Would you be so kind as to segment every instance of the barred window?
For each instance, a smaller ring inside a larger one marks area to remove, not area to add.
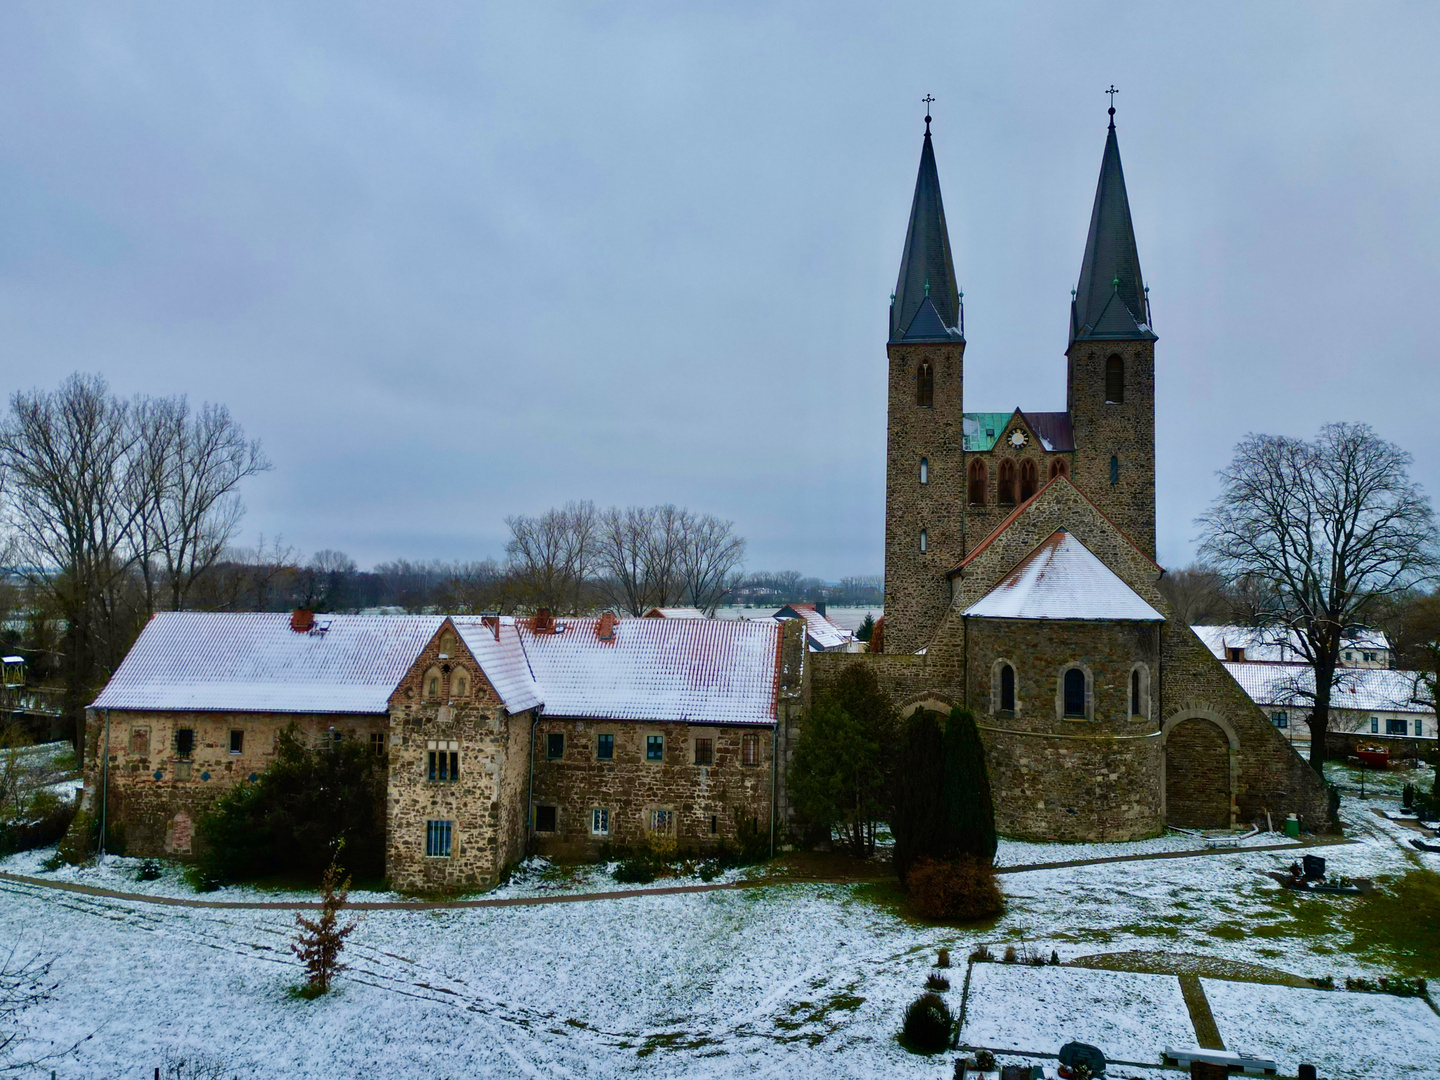
[[[694,744],[694,764],[698,766],[712,766],[714,761],[713,744],[712,738],[696,738]]]
[[[593,808],[592,813],[592,835],[608,835],[610,831],[610,811],[606,808]]]
[[[451,857],[453,822],[446,820],[428,820],[426,824],[426,856],[434,858],[447,858]]]
[[[177,757],[188,758],[192,756],[195,742],[193,729],[182,728],[175,731],[175,747]]]
[[[747,733],[742,736],[741,749],[741,763],[745,766],[758,766],[760,762],[760,738],[758,734],[752,733]]]
[[[650,828],[652,832],[667,834],[672,831],[674,823],[674,811],[667,809],[653,809],[650,813]]]

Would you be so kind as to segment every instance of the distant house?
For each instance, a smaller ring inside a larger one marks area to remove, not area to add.
[[[1428,676],[1421,672],[1359,667],[1338,670],[1331,696],[1331,733],[1387,739],[1438,739],[1434,695]],[[1284,729],[1299,725],[1294,734],[1304,741],[1310,738],[1305,720],[1314,703],[1314,671],[1308,664],[1246,661],[1226,661],[1225,666],[1251,698],[1267,712],[1275,726]]]
[[[776,611],[773,617],[780,621],[802,619],[806,625],[810,651],[818,652],[840,652],[851,651],[851,646],[855,643],[854,632],[838,625],[827,618],[825,602],[810,604],[788,604]]]
[[[645,613],[644,618],[693,619],[704,619],[708,617],[702,610],[692,607],[654,607]]]
[[[1303,662],[1305,658],[1299,647],[1297,634],[1249,627],[1228,625],[1198,625],[1190,627],[1218,659],[1230,661]],[[1339,659],[1340,664],[1347,667],[1389,668],[1392,651],[1387,635],[1381,630],[1359,630],[1343,643]]]

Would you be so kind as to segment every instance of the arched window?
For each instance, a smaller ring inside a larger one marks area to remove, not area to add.
[[[1118,456],[1112,455],[1109,468],[1110,482],[1111,486],[1118,485],[1119,479],[1119,463]]]
[[[1038,485],[1036,463],[1030,459],[1024,459],[1020,466],[1020,501],[1024,502],[1032,497],[1036,492]]]
[[[1001,460],[999,467],[998,480],[998,493],[997,502],[1001,505],[1014,505],[1016,501],[1016,472],[1014,459],[1006,458]]]
[[[451,675],[451,698],[461,698],[468,697],[470,692],[468,673],[462,668],[457,668]]]
[[[432,667],[425,674],[422,686],[422,693],[425,700],[439,700],[442,692],[442,675],[439,667]]]
[[[929,470],[928,463],[928,459],[922,457],[920,461],[920,470],[919,475],[921,485],[928,484],[928,474]]]
[[[1088,719],[1086,676],[1082,668],[1072,667],[1066,670],[1063,677],[1063,716],[1068,718]]]
[[[922,553],[926,552],[928,543],[927,530],[921,528],[919,535],[919,549]]]
[[[917,369],[916,378],[916,402],[919,407],[931,407],[933,403],[933,368],[927,360],[921,363]]]
[[[1056,457],[1050,462],[1049,471],[1049,477],[1053,479],[1059,476],[1069,477],[1069,469],[1068,462],[1063,458]]]
[[[1011,713],[1015,712],[1015,670],[1010,664],[1006,663],[1001,666],[1000,679],[999,705],[1001,711]]]
[[[971,505],[980,506],[986,505],[988,481],[988,470],[983,459],[977,457],[972,460],[969,466],[968,495],[968,501]]]
[[[1117,355],[1112,355],[1106,360],[1105,377],[1105,399],[1107,403],[1122,404],[1124,399],[1124,364],[1122,358]]]
[[[1132,669],[1130,684],[1130,699],[1129,716],[1136,718],[1148,718],[1150,714],[1150,695],[1148,666],[1142,664],[1136,664]]]

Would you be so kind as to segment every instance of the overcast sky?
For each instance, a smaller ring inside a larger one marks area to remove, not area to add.
[[[122,4],[7,3],[0,8],[0,365],[6,390],[53,385],[72,370],[102,372],[118,390],[225,402],[276,464],[246,489],[245,541],[278,533],[304,552],[338,547],[365,565],[395,557],[476,558],[503,553],[505,517],[584,497],[606,504],[673,502],[733,519],[750,544],[750,569],[793,568],[830,578],[882,570],[886,325],[920,149],[922,95],[934,93],[936,153],[966,311],[966,409],[1063,409],[1067,320],[1103,146],[1107,86],[1116,83],[1120,145],[1157,332],[1159,558],[1170,567],[1192,559],[1195,526],[1234,444],[1248,431],[1309,435],[1327,420],[1365,421],[1415,455],[1415,475],[1433,493],[1440,485],[1435,311],[1440,290],[1440,215],[1437,211],[1440,4],[644,4]]]

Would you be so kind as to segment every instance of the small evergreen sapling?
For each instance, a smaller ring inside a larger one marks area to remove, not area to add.
[[[348,899],[349,876],[341,883],[338,856],[325,871],[321,885],[322,900],[319,919],[312,919],[303,914],[297,915],[298,932],[296,941],[291,944],[292,951],[302,960],[307,972],[307,984],[299,993],[308,998],[317,997],[328,992],[335,976],[346,968],[339,960],[346,939],[359,925],[354,919],[342,925],[339,916]]]

